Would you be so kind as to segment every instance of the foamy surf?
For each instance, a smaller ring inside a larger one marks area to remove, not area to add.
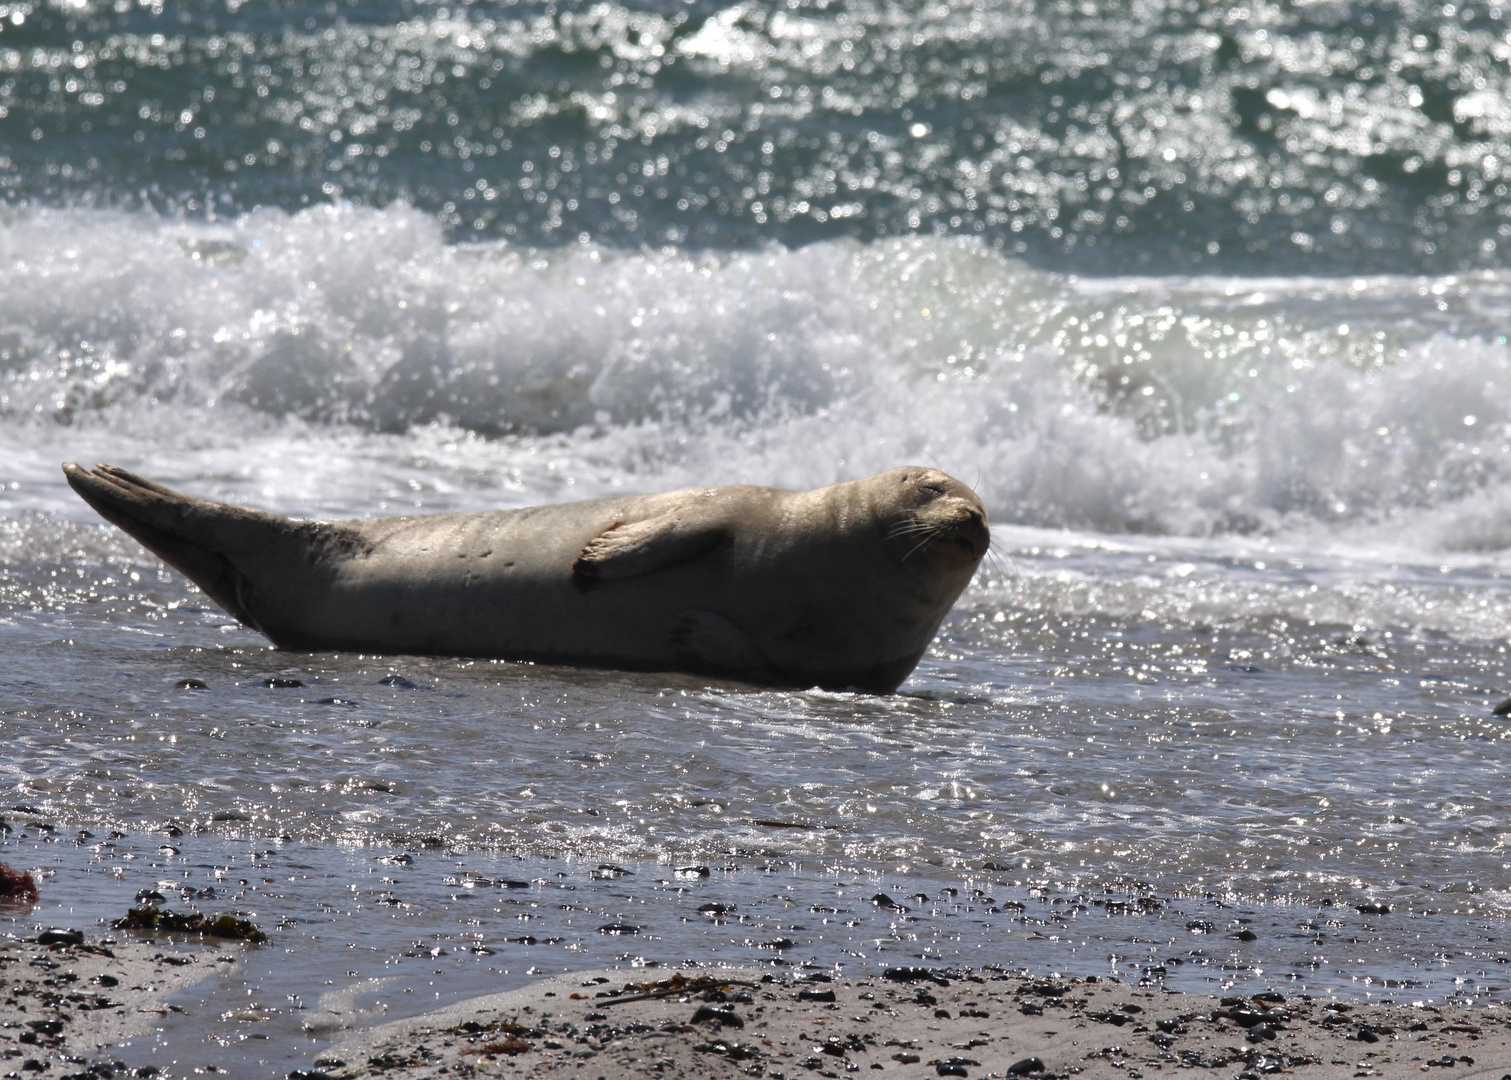
[[[914,238],[742,252],[614,251],[587,243],[541,252],[504,243],[449,244],[436,220],[404,205],[382,210],[328,206],[293,214],[265,210],[216,224],[83,209],[14,213],[0,228],[0,408],[10,473],[3,505],[75,512],[51,462],[92,453],[287,511],[357,515],[401,507],[465,509],[715,481],[813,487],[910,461],[934,462],[977,485],[995,519],[1024,525],[1193,536],[1381,529],[1422,550],[1496,551],[1511,543],[1511,352],[1498,321],[1511,281],[1495,272],[1450,278],[1080,280],[1033,269],[971,240]]]

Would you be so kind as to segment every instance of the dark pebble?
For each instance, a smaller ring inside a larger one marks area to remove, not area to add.
[[[60,945],[78,945],[83,943],[84,937],[82,931],[70,929],[53,928],[41,932],[36,939],[37,943],[45,946]]]
[[[1511,716],[1511,697],[1495,706],[1492,711],[1492,715],[1500,717]]]
[[[1252,930],[1245,929],[1231,936],[1235,939],[1244,942],[1251,942],[1257,939],[1258,935]]]
[[[731,1010],[715,1008],[707,1005],[698,1007],[689,1022],[696,1024],[712,1021],[717,1023],[721,1026],[727,1027],[744,1028],[744,1020]]]
[[[1044,1072],[1045,1068],[1043,1061],[1035,1056],[1019,1060],[1007,1068],[1008,1075],[1018,1076]]]
[[[826,1002],[832,1003],[836,1001],[836,994],[832,989],[822,990],[803,989],[797,993],[797,1001]]]
[[[177,681],[175,685],[177,689],[200,690],[208,689],[208,684],[199,679],[193,678],[185,678]]]
[[[1366,903],[1364,904],[1355,905],[1358,912],[1362,914],[1376,914],[1381,915],[1391,913],[1391,905],[1383,903]]]
[[[1362,1026],[1357,1029],[1356,1036],[1357,1041],[1367,1043],[1378,1043],[1379,1037],[1369,1026]]]
[[[950,986],[949,980],[943,976],[928,969],[916,967],[895,967],[886,969],[883,973],[883,977],[889,980],[903,982],[928,981],[940,986]]]
[[[262,681],[261,685],[267,688],[283,689],[296,688],[302,688],[307,685],[301,680],[294,678],[289,678],[269,677]]]
[[[1247,1029],[1256,1027],[1265,1021],[1267,1017],[1265,1013],[1249,1009],[1233,1008],[1224,1015],[1239,1026]]]
[[[640,928],[629,924],[616,923],[604,925],[598,928],[599,932],[612,935],[626,935],[639,933]]]

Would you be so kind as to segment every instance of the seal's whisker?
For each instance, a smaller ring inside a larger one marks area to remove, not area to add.
[[[1004,568],[1004,573],[1014,577],[1022,576],[1010,552],[1005,549],[997,538],[993,537],[989,539],[986,557],[993,560],[994,565]]]
[[[934,525],[925,523],[918,523],[913,525],[897,528],[888,533],[888,538],[897,538],[933,532],[938,528]]]
[[[903,556],[901,561],[905,562],[914,554],[926,547],[934,538],[932,533],[926,536],[921,540]]]
[[[889,528],[887,535],[889,539],[935,531],[940,527],[937,523],[927,522],[915,519],[910,519],[895,524]]]

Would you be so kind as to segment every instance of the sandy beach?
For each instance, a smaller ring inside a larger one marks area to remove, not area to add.
[[[341,1036],[290,1080],[479,1076],[616,1078],[835,1077],[863,1071],[899,1077],[1145,1077],[1174,1070],[1241,1080],[1278,1073],[1318,1078],[1421,1075],[1502,1079],[1511,1073],[1511,1011],[1497,1005],[1461,1009],[1434,1005],[1361,1004],[1304,995],[1202,996],[1096,978],[1045,978],[1005,972],[895,968],[864,978],[746,968],[602,969],[563,975]],[[113,1046],[147,1032],[174,1010],[173,995],[237,960],[242,942],[56,930],[0,944],[0,1074],[9,1078],[44,1075],[77,1079],[137,1075],[111,1054]]]
[[[168,1001],[174,994],[210,976],[217,966],[235,964],[241,942],[209,940],[188,943],[72,929],[53,929],[29,938],[0,937],[0,1075],[95,1078],[129,1074],[110,1052],[123,1041],[145,1033],[177,1007]]]
[[[598,1078],[837,1077],[863,1071],[899,1077],[1143,1077],[1176,1071],[1243,1080],[1275,1073],[1320,1078],[1377,1076],[1504,1077],[1511,1069],[1511,1032],[1507,1010],[1371,1005],[1270,994],[1217,998],[1163,991],[1095,978],[1058,980],[989,972],[942,972],[902,968],[871,978],[776,975],[762,970],[594,971],[562,976],[360,1033],[322,1057],[305,1076],[414,1078],[465,1075]]]

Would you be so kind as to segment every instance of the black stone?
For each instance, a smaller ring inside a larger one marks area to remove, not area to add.
[[[724,1027],[744,1028],[744,1020],[731,1010],[717,1008],[707,1005],[698,1007],[689,1022],[695,1024],[713,1021]]]
[[[37,943],[45,946],[60,945],[78,945],[83,943],[84,937],[82,931],[70,929],[52,928],[38,934]]]
[[[884,970],[883,977],[889,980],[903,982],[928,981],[940,986],[950,986],[949,980],[942,975],[924,968],[912,967],[897,967]]]

